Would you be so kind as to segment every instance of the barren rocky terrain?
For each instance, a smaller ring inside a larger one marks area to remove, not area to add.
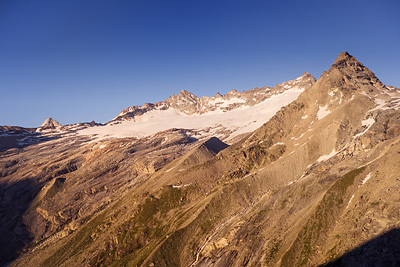
[[[235,91],[212,98],[198,98],[185,91],[159,103],[127,108],[105,127],[96,123],[65,126],[49,123],[43,129],[1,128],[0,174],[0,264],[7,266],[398,266],[400,262],[399,233],[400,211],[400,93],[397,88],[385,85],[365,66],[346,52],[340,54],[331,67],[316,82],[307,72],[299,79],[271,88],[259,88],[241,93]],[[242,132],[243,128],[172,128],[151,135],[126,137],[95,135],[93,130],[143,121],[147,113],[172,109],[185,115],[203,118],[207,112],[219,112],[223,114],[253,108],[293,89],[300,90],[297,97],[269,116],[264,109],[258,109],[265,123],[252,132]],[[90,128],[91,135],[81,133]]]

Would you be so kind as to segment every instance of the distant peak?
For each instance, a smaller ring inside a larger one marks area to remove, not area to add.
[[[232,90],[226,94],[230,95],[236,95],[240,94],[239,91],[238,91],[235,89]]]
[[[179,98],[183,98],[187,99],[185,98],[192,99],[197,99],[197,96],[196,96],[190,92],[185,90],[181,90],[178,96]]]
[[[179,94],[180,95],[193,95],[193,94],[185,90],[181,90]]]
[[[59,122],[54,119],[50,117],[49,119],[48,117],[40,127],[41,128],[53,128],[57,127],[62,126]]]

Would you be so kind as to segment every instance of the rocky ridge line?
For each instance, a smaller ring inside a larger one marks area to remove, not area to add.
[[[120,113],[111,121],[108,123],[115,123],[126,120],[135,120],[135,117],[143,115],[143,114],[152,110],[162,110],[173,109],[181,113],[188,115],[198,114],[200,115],[209,112],[219,110],[224,112],[236,109],[245,106],[253,106],[274,95],[280,94],[289,89],[295,89],[302,90],[311,86],[317,80],[310,74],[306,72],[303,75],[293,80],[279,84],[274,87],[269,87],[255,88],[241,93],[236,90],[233,90],[224,95],[218,93],[213,97],[208,97],[204,96],[200,98],[185,90],[183,90],[177,95],[175,94],[167,99],[167,100],[155,103],[147,103],[142,106],[132,106],[125,109]]]

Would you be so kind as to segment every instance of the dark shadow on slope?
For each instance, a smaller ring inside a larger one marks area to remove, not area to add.
[[[211,138],[207,140],[204,144],[208,149],[212,151],[216,154],[217,154],[221,151],[230,146],[223,142],[219,139],[215,137],[211,137]]]
[[[186,168],[190,167],[206,162],[206,161],[211,159],[221,151],[229,146],[217,138],[216,137],[212,137],[206,141],[196,148],[192,150],[187,154],[186,153],[186,158],[182,163],[181,167],[185,169]]]
[[[23,148],[27,146],[44,142],[58,138],[54,137],[45,136],[41,133],[39,133],[23,130],[7,130],[5,131],[0,131],[0,153],[8,150],[14,148]]]
[[[26,179],[12,184],[7,184],[0,182],[0,266],[7,266],[9,262],[15,259],[29,242],[30,238],[29,232],[23,222],[22,217],[24,213],[29,207],[32,201],[36,196],[40,190],[41,186],[32,182],[32,181]]]
[[[368,267],[372,266],[376,267],[380,266],[384,267],[395,266],[400,266],[400,229],[394,229],[373,239],[350,251],[345,254],[339,258],[335,260],[324,265],[319,265],[325,267],[352,266],[350,267],[357,266]]]

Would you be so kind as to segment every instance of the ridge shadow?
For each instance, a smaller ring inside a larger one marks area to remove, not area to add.
[[[0,131],[0,153],[15,148],[22,148],[26,147],[30,145],[36,144],[59,138],[54,136],[55,137],[44,136],[40,133],[32,132],[17,130],[11,130],[9,131]]]
[[[25,179],[17,182],[8,184],[0,181],[0,252],[0,266],[8,266],[11,262],[13,260],[18,257],[24,247],[28,244],[31,239],[30,234],[26,226],[23,222],[23,215],[41,189],[41,186],[28,179]]]
[[[400,266],[400,229],[396,228],[391,230],[372,239],[368,241],[356,248],[352,250],[347,252],[335,260],[319,266],[320,267],[359,266],[363,267],[378,266],[386,267],[391,266]]]

